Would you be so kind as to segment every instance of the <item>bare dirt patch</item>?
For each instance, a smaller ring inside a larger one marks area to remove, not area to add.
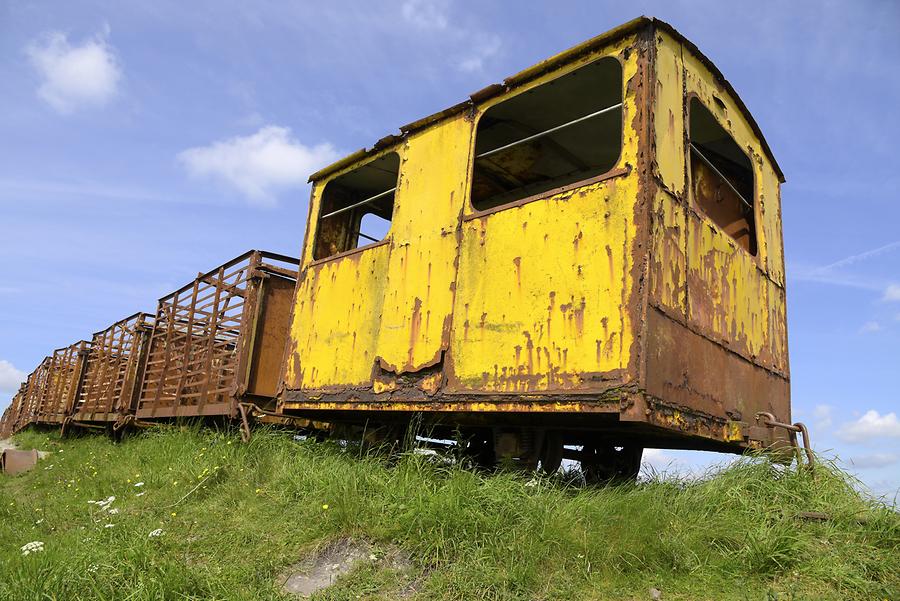
[[[368,541],[351,538],[339,538],[320,548],[308,558],[296,564],[287,567],[278,578],[278,584],[283,592],[302,598],[308,598],[317,592],[333,585],[342,577],[365,565],[372,565],[404,574],[411,574],[414,569],[408,557],[395,547],[391,547],[381,553]],[[416,592],[418,583],[412,582],[401,588],[395,598],[406,598]]]

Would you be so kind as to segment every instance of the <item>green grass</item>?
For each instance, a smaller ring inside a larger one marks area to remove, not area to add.
[[[29,431],[16,438],[20,447],[52,451],[35,470],[17,477],[0,476],[0,599],[282,599],[275,584],[276,575],[320,546],[339,536],[365,537],[381,550],[398,547],[413,561],[418,599],[649,599],[649,587],[661,589],[664,600],[900,599],[900,515],[857,494],[846,474],[824,464],[815,474],[773,466],[764,461],[741,461],[699,482],[655,481],[609,488],[583,489],[561,477],[540,480],[510,473],[484,475],[415,453],[392,459],[345,450],[333,443],[296,442],[290,434],[261,430],[244,446],[236,433],[172,429],[142,433],[116,445],[100,435],[68,440]],[[317,595],[322,599],[391,599],[404,584],[402,575],[368,565]],[[819,522],[797,518],[800,511],[825,511],[831,519]],[[115,496],[113,516],[87,502]],[[23,556],[19,549],[31,540],[44,542],[44,551]],[[163,535],[151,538],[148,533],[160,527]]]

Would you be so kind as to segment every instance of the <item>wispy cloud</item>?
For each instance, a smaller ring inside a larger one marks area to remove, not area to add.
[[[483,36],[473,44],[473,49],[471,53],[463,57],[456,66],[462,72],[469,73],[480,72],[484,70],[485,62],[497,54],[501,48],[501,41],[499,37],[495,35],[489,34]]]
[[[819,404],[814,409],[813,414],[814,420],[814,425],[817,430],[823,430],[829,428],[832,424],[832,406],[824,404]]]
[[[873,453],[873,454],[854,456],[850,458],[850,463],[855,467],[861,469],[867,469],[887,467],[898,463],[898,456],[893,453]]]
[[[861,442],[879,438],[900,438],[900,420],[895,412],[891,412],[884,415],[875,410],[869,410],[862,416],[858,420],[844,424],[838,432],[840,438],[848,442]]]
[[[160,202],[181,201],[182,199],[175,197],[133,186],[103,183],[91,181],[54,181],[49,179],[31,180],[5,179],[0,177],[0,194],[19,199],[26,199],[31,202],[46,202],[69,201],[71,196],[80,200],[89,199],[96,199],[122,201],[143,201]]]
[[[498,35],[481,29],[457,25],[450,15],[451,5],[450,0],[406,0],[401,7],[402,20],[416,29],[432,36],[438,34],[451,42],[454,48],[461,49],[450,54],[451,60],[457,70],[464,73],[477,73],[484,70],[486,62],[497,55],[502,47],[502,40]]]
[[[408,0],[401,6],[401,14],[403,19],[414,26],[426,30],[442,30],[447,28],[448,24],[448,18],[447,11],[449,3],[445,0]]]
[[[7,394],[15,393],[21,383],[25,381],[27,374],[16,368],[13,364],[6,360],[0,360],[0,392]]]
[[[860,333],[873,333],[882,330],[882,326],[878,321],[869,321],[862,325],[860,329]]]
[[[119,62],[107,39],[109,32],[108,26],[101,33],[78,44],[70,43],[66,34],[58,31],[48,32],[27,46],[25,51],[30,61],[41,77],[37,95],[59,113],[68,114],[82,108],[106,105],[115,95],[122,73]]]
[[[889,302],[900,302],[900,284],[890,284],[885,290],[882,300]]]
[[[325,143],[312,146],[305,145],[294,138],[289,128],[269,125],[248,136],[240,136],[214,142],[206,146],[187,149],[178,154],[178,158],[191,175],[217,180],[238,191],[252,204],[264,206],[274,206],[278,191],[305,185],[309,174],[337,159],[340,155],[331,144]]]

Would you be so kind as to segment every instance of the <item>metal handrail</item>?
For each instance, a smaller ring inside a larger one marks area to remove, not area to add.
[[[741,193],[733,186],[726,176],[719,171],[716,167],[699,149],[692,141],[690,145],[691,150],[697,154],[706,165],[714,171],[749,209],[753,210],[753,205],[745,199]]]
[[[396,187],[392,188],[346,207],[341,208],[321,216],[320,219],[324,219],[353,209],[371,202],[392,193],[396,191]]]
[[[475,159],[481,159],[509,148],[536,139],[578,123],[603,114],[623,106],[621,102],[565,123],[502,146],[476,155]]]

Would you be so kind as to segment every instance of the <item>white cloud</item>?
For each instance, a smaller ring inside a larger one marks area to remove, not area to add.
[[[473,53],[462,58],[457,65],[457,68],[464,73],[473,73],[483,71],[485,61],[496,55],[499,51],[501,47],[501,41],[499,37],[495,35],[487,35],[473,44]]]
[[[814,422],[814,427],[817,429],[828,429],[832,424],[832,406],[821,404],[816,406],[813,412]]]
[[[861,469],[865,469],[887,467],[897,463],[898,459],[898,455],[891,453],[872,453],[874,454],[856,456],[850,458],[850,463],[855,467]]]
[[[444,0],[408,0],[402,5],[401,12],[402,16],[405,21],[419,28],[427,30],[439,30],[446,29],[448,24],[447,9],[448,2]]]
[[[401,16],[403,21],[422,34],[427,34],[432,40],[448,42],[452,45],[453,50],[447,53],[448,59],[457,70],[464,73],[479,73],[484,70],[486,62],[498,54],[502,46],[502,39],[497,35],[481,29],[476,25],[462,23],[459,18],[453,19],[450,14],[452,0],[406,0],[401,7]]]
[[[67,114],[81,108],[102,106],[112,99],[116,92],[121,76],[121,68],[113,50],[106,40],[109,31],[107,26],[104,32],[77,45],[71,44],[64,33],[56,31],[47,33],[27,46],[25,51],[33,66],[43,79],[37,91],[39,97],[60,113]]]
[[[641,475],[644,479],[654,477],[666,479],[696,479],[724,467],[738,460],[739,456],[719,453],[688,451],[648,448],[643,451]]]
[[[900,284],[891,284],[885,289],[884,294],[882,300],[890,302],[900,302]]]
[[[4,360],[0,360],[0,392],[11,394],[16,392],[21,384],[27,377],[26,373],[16,368],[8,361]]]
[[[307,147],[293,137],[289,128],[269,125],[248,136],[231,138],[215,142],[207,146],[191,148],[178,153],[178,157],[191,175],[219,180],[236,189],[254,204],[271,206],[275,204],[277,191],[304,186],[310,173],[338,159],[339,155],[331,144],[325,143]]]
[[[882,415],[876,410],[869,410],[856,421],[845,424],[838,433],[839,437],[849,442],[860,442],[883,437],[900,438],[900,420],[895,412]]]
[[[880,331],[882,328],[878,321],[867,321],[860,329],[860,333],[871,333]]]

